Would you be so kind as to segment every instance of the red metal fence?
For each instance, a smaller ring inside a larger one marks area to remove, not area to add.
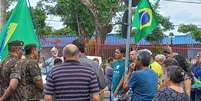
[[[126,45],[96,45],[92,46],[87,46],[86,49],[86,53],[87,55],[96,56],[100,56],[104,59],[106,59],[110,57],[114,57],[114,53],[115,49],[123,47],[124,47],[125,49]],[[187,44],[189,45],[185,44],[183,45],[179,44],[181,45],[169,45],[172,47],[173,51],[173,52],[181,54],[187,58],[194,58],[199,50],[200,52],[201,50],[201,44]],[[162,53],[164,48],[168,46],[167,44],[162,44],[146,45],[141,45],[137,46],[132,44],[130,49],[138,49],[136,50],[143,49],[148,49],[152,51],[153,55],[159,54]],[[43,48],[41,51],[43,57],[48,57],[50,48]],[[59,50],[59,56],[62,56],[62,48],[64,47],[57,47]]]

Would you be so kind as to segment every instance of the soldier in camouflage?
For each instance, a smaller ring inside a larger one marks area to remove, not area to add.
[[[23,42],[21,41],[15,40],[17,41],[13,41],[9,43],[8,44],[8,50],[9,54],[7,58],[3,61],[0,67],[0,74],[1,80],[0,89],[2,90],[1,93],[0,97],[0,101],[26,101],[26,96],[27,98],[25,91],[24,93],[25,88],[26,87],[24,87],[26,83],[24,82],[22,82],[21,70],[20,67],[16,66],[16,63],[21,59],[23,52]]]
[[[21,65],[22,71],[24,75],[25,73],[26,88],[26,92],[28,96],[28,100],[37,101],[43,98],[42,94],[43,88],[43,84],[42,80],[41,69],[39,68],[38,61],[37,61],[39,57],[38,51],[35,44],[29,44],[24,47],[26,58],[20,65]]]

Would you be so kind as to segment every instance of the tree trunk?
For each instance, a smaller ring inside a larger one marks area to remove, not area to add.
[[[79,12],[77,12],[76,17],[77,29],[78,27],[77,31],[78,29],[78,37],[82,40],[86,40],[87,36],[87,32],[84,30],[82,22],[81,24],[80,21],[81,23],[80,18]]]
[[[6,11],[5,0],[0,0],[0,30],[2,30],[2,28],[5,22],[6,16]]]
[[[78,31],[78,36],[80,37],[81,36],[80,23],[79,16],[80,15],[76,14],[76,19]]]
[[[80,0],[82,4],[83,4],[90,10],[94,17],[95,21],[94,20],[95,24],[95,31],[97,40],[97,44],[101,44],[101,32],[102,26],[98,11],[98,8],[97,10],[96,5],[91,1],[93,0]]]
[[[95,21],[94,20],[95,24],[95,28],[96,40],[95,51],[95,55],[101,55],[99,54],[100,52],[100,48],[104,42],[106,38],[107,33],[110,32],[112,27],[110,26],[112,25],[104,25],[101,21],[100,17],[99,12],[96,6],[92,1],[93,0],[80,0],[82,4],[83,4],[90,10],[94,17]]]

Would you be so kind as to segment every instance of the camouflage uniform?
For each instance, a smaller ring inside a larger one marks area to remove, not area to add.
[[[0,68],[1,72],[1,78],[2,76],[1,80],[4,82],[1,82],[1,88],[4,92],[8,87],[11,79],[18,79],[19,81],[17,88],[13,94],[5,100],[8,101],[26,101],[26,97],[27,97],[25,92],[24,92],[26,88],[25,89],[25,84],[27,83],[23,82],[22,83],[21,74],[21,70],[19,66],[16,66],[17,61],[20,61],[17,59],[13,57],[9,56],[2,62],[1,70]],[[0,93],[2,94],[5,92]],[[1,94],[0,96],[2,96]]]
[[[42,92],[43,92],[42,90],[36,87],[35,82],[37,80],[42,80],[41,70],[36,60],[34,60],[27,58],[29,59],[24,60],[21,65],[23,73],[24,75],[25,73],[26,87],[26,92],[28,96],[28,99],[31,100],[38,100],[43,98]]]
[[[0,66],[0,96],[4,95],[3,94],[3,86],[2,88],[3,83],[3,79],[1,78],[3,78],[2,71],[3,67],[1,63]]]

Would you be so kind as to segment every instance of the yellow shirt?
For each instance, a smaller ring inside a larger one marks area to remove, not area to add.
[[[157,74],[160,81],[162,80],[163,73],[163,69],[161,65],[159,63],[155,62],[151,63],[149,67],[151,68],[149,69],[151,69]]]

